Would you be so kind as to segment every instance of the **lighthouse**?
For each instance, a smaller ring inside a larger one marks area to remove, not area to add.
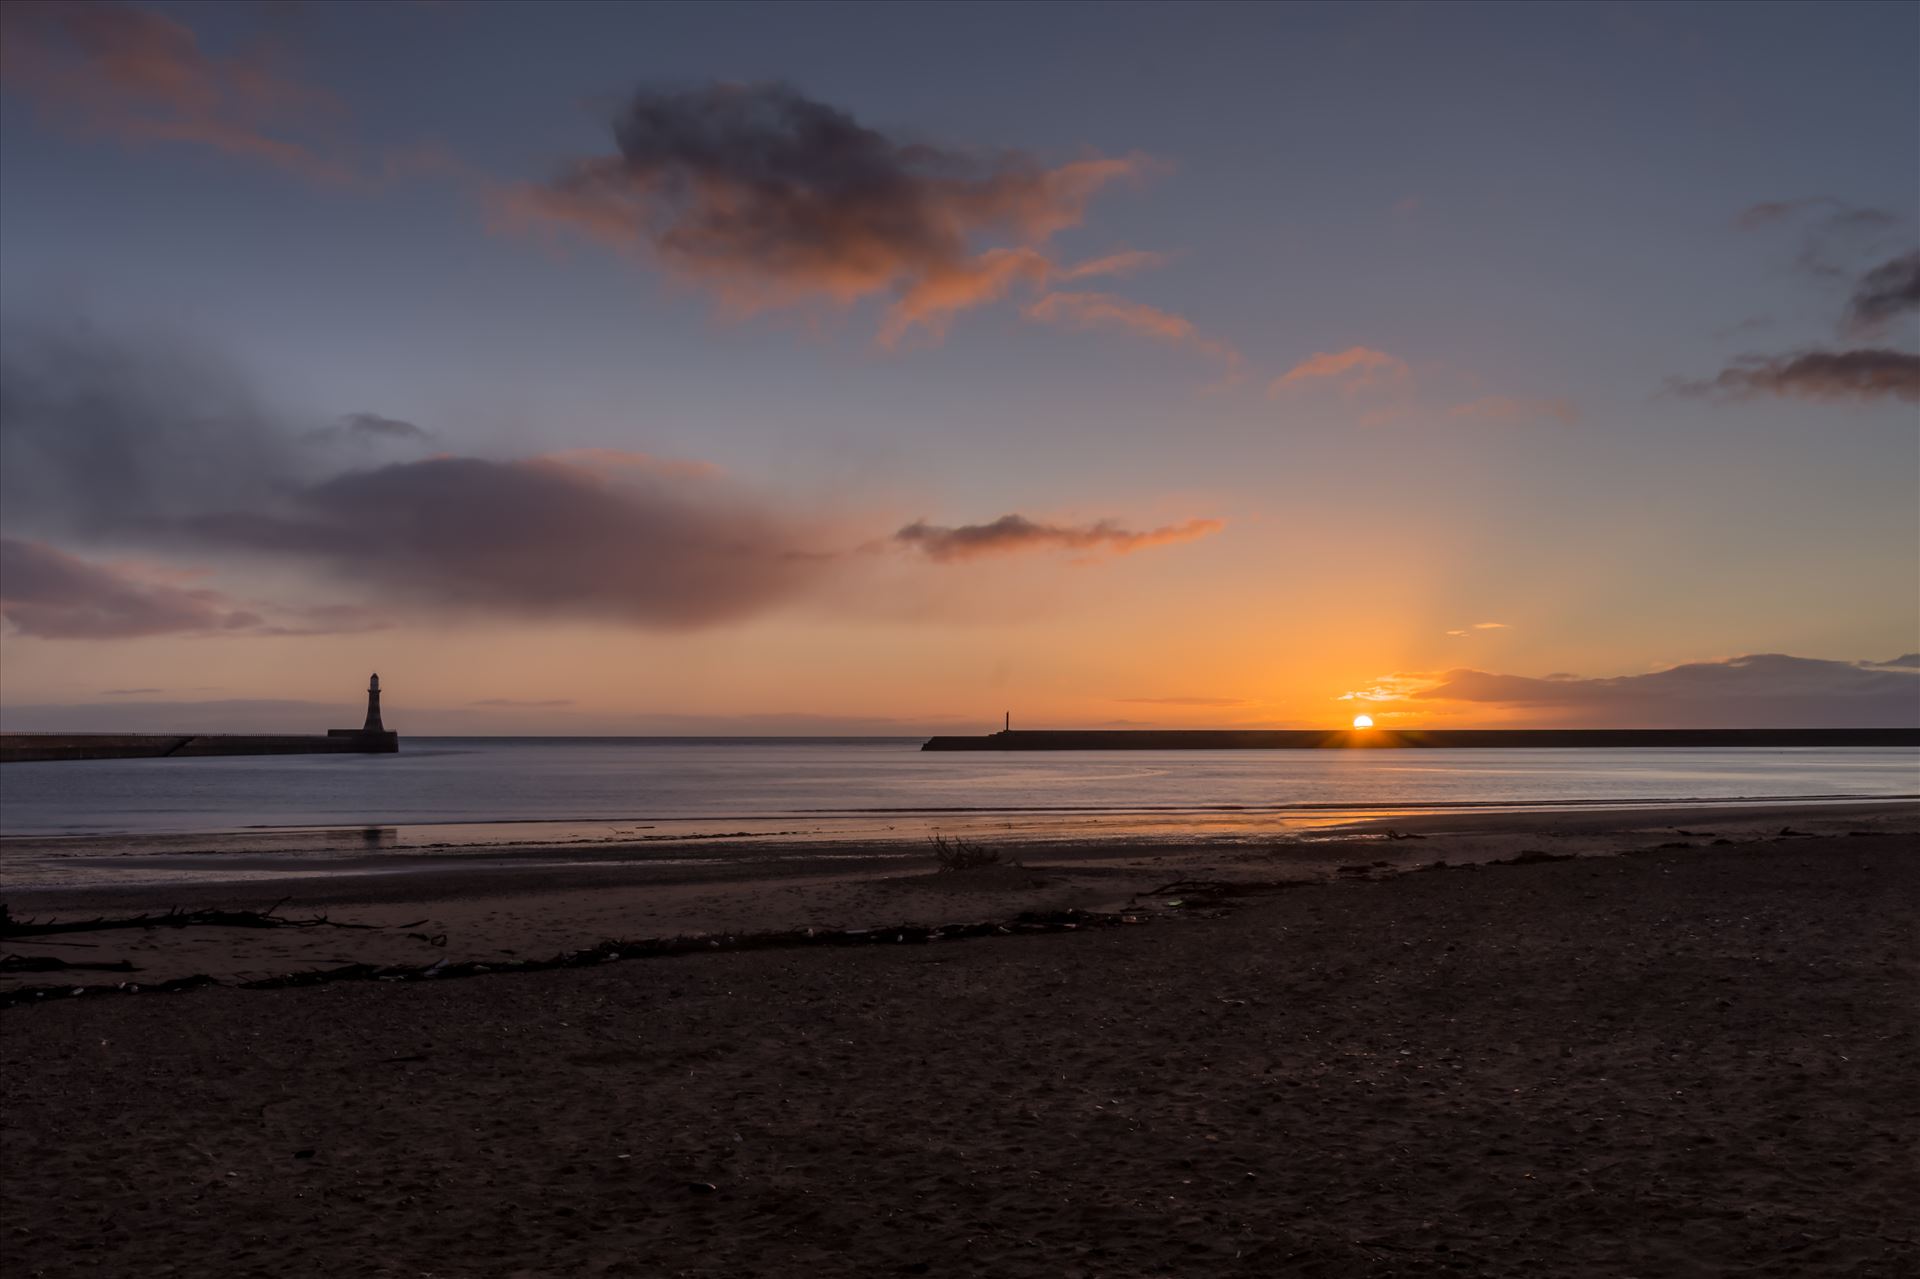
[[[338,744],[332,749],[368,753],[394,753],[399,750],[398,735],[384,727],[380,704],[380,683],[378,674],[370,676],[367,692],[367,710],[363,726],[358,729],[330,729],[327,736]]]
[[[365,722],[361,731],[365,733],[385,733],[381,717],[380,706],[380,687],[378,674],[371,674],[368,690],[368,702]]]

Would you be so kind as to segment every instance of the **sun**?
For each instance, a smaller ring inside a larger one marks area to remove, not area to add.
[[[1356,729],[1363,729],[1372,728],[1374,724],[1372,717],[1365,714],[1355,715],[1351,726]]]

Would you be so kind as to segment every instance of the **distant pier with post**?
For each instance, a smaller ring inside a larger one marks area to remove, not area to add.
[[[31,733],[0,733],[0,763],[47,762],[51,761],[293,754],[388,754],[399,752],[399,734],[386,729],[381,718],[378,674],[370,678],[366,719],[358,729],[333,729],[322,735]]]
[[[1004,730],[973,736],[935,736],[922,745],[924,751],[1234,750],[1252,749],[1565,748],[1685,748],[1698,749],[1851,747],[1920,748],[1920,728],[1649,729],[1527,729],[1493,730],[1358,728],[1315,730]]]

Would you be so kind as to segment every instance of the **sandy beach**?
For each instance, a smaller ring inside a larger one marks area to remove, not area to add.
[[[347,879],[307,888],[286,910],[432,919],[453,936],[435,954],[523,951],[694,927],[992,918],[1044,903],[1095,908],[1156,882],[1203,877],[1265,886],[1184,905],[1135,899],[1143,925],[946,943],[701,954],[469,979],[46,1000],[4,1011],[7,1269],[16,1274],[530,1275],[1509,1275],[1912,1274],[1920,1260],[1908,1206],[1920,1191],[1912,1065],[1920,1048],[1920,813],[1886,805],[1824,812],[1572,817],[1523,829],[1477,817],[1434,818],[1303,850],[1091,850],[976,877],[818,873],[758,884],[619,885],[629,866],[569,887],[393,875],[387,898]],[[247,950],[266,943],[417,963],[429,944],[374,931],[210,941],[186,929],[67,937],[135,958],[152,973],[195,964],[237,975],[324,956]],[[97,898],[35,908],[130,906]]]

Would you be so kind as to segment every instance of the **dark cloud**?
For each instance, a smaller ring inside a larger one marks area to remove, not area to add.
[[[118,688],[101,690],[103,696],[126,696],[158,693],[166,690],[155,687],[145,687],[141,688]]]
[[[515,462],[438,458],[327,475],[310,435],[287,430],[226,365],[177,343],[116,339],[79,324],[62,328],[23,323],[8,325],[0,390],[0,516],[8,533],[33,540],[49,536],[191,554],[247,552],[324,569],[392,611],[347,604],[235,614],[212,597],[126,582],[109,592],[109,574],[66,555],[65,592],[91,591],[97,606],[54,611],[50,546],[32,558],[36,596],[13,599],[15,626],[37,634],[134,634],[227,628],[265,634],[295,634],[375,627],[395,615],[448,606],[505,613],[608,617],[672,627],[741,617],[788,596],[821,570],[821,558],[802,547],[798,522],[704,469],[603,450]],[[418,426],[362,412],[328,430],[367,439],[415,441]]]
[[[153,335],[133,338],[107,334],[85,323],[48,324],[9,314],[0,336],[0,516],[9,532],[91,536],[143,527],[187,515],[248,505],[300,486],[310,468],[290,433],[276,428],[273,414],[227,363],[187,344]]]
[[[1684,665],[1643,675],[1591,679],[1568,676],[1537,678],[1463,669],[1447,671],[1437,683],[1409,694],[1411,699],[1495,706],[1522,712],[1528,723],[1577,727],[1920,727],[1920,669],[1898,663],[1852,663],[1773,654],[1760,654]]]
[[[1766,395],[1835,401],[1870,401],[1889,398],[1911,401],[1920,400],[1920,355],[1885,348],[1866,348],[1836,351],[1806,351],[1790,355],[1742,357],[1708,381],[1675,382],[1675,389],[1686,394],[1723,395],[1732,398]]]
[[[1800,229],[1803,240],[1796,259],[1797,268],[1811,275],[1832,278],[1852,274],[1860,257],[1884,242],[1889,232],[1901,225],[1901,219],[1890,211],[1854,205],[1830,196],[1758,203],[1740,212],[1734,224],[1743,230],[1753,231],[1788,225]]]
[[[427,441],[433,439],[433,433],[411,422],[366,412],[348,414],[340,424],[348,434],[383,439],[397,439],[415,441]]]
[[[934,561],[949,562],[1036,549],[1057,549],[1125,554],[1152,546],[1194,540],[1216,533],[1225,525],[1218,519],[1196,519],[1144,531],[1130,530],[1109,519],[1083,525],[1057,525],[1037,522],[1017,514],[1009,514],[984,524],[943,527],[917,521],[895,532],[894,541],[921,551]]]
[[[899,296],[885,333],[896,338],[918,323],[936,331],[952,312],[1002,295],[1017,279],[1042,279],[1053,266],[1033,248],[1079,220],[1099,188],[1144,169],[1140,158],[1090,158],[1050,168],[1017,151],[976,153],[891,137],[783,84],[762,84],[638,91],[611,123],[617,153],[582,160],[550,183],[519,186],[499,195],[498,209],[509,226],[564,226],[622,247],[644,249],[666,268],[713,291],[729,306],[752,310],[821,298],[842,304],[888,292]],[[989,249],[979,242],[997,238],[1008,243]]]
[[[1672,388],[1684,394],[1721,395],[1732,399],[1766,395],[1831,401],[1920,400],[1920,355],[1885,347],[1863,347],[1833,351],[1816,349],[1777,355],[1745,355],[1708,380],[1674,380]],[[1907,252],[1864,273],[1858,281],[1839,328],[1859,340],[1880,333],[1900,314],[1920,308],[1920,252]],[[1742,225],[1761,225],[1787,217],[1802,207],[1839,202],[1820,200],[1757,205],[1742,215]],[[1892,221],[1891,215],[1843,206],[1831,217],[1876,226]]]
[[[1884,667],[1910,669],[1920,668],[1920,653],[1902,654],[1893,659],[1873,665]]]
[[[346,633],[382,629],[391,624],[386,617],[360,605],[276,606],[237,602],[221,590],[184,584],[191,577],[174,571],[93,562],[43,543],[0,537],[0,615],[19,635],[61,639],[128,639],[162,634],[291,636]],[[120,693],[160,690],[107,690]]]
[[[351,456],[356,464],[364,464],[370,456],[393,457],[410,452],[416,456],[427,451],[436,441],[435,433],[408,421],[367,412],[344,415],[335,423],[310,430],[300,436],[301,443],[336,459]]]
[[[479,707],[522,708],[550,708],[571,706],[575,704],[573,699],[534,699],[488,698],[471,701],[468,705]]]
[[[448,456],[344,474],[310,487],[269,511],[207,515],[180,522],[179,533],[201,546],[304,560],[410,610],[423,607],[536,616],[588,616],[668,627],[697,626],[745,617],[790,597],[822,573],[830,556],[808,548],[801,523],[717,480],[602,469],[552,458],[505,462]]]
[[[1880,265],[1863,276],[1849,302],[1846,317],[1846,328],[1852,333],[1863,335],[1879,332],[1892,320],[1901,314],[1920,309],[1920,251],[1908,253]]]
[[[1736,216],[1735,225],[1744,230],[1756,230],[1791,222],[1816,211],[1824,215],[1820,220],[1836,227],[1881,228],[1897,224],[1898,218],[1889,211],[1854,205],[1831,196],[1818,196],[1790,200],[1761,202],[1747,207]]]
[[[206,631],[287,636],[373,629],[424,614],[586,618],[665,628],[695,627],[742,619],[800,598],[866,561],[851,551],[872,534],[808,516],[783,494],[753,491],[705,465],[605,449],[586,449],[515,461],[440,455],[340,471],[338,450],[284,425],[224,365],[174,345],[114,341],[81,326],[54,331],[9,325],[0,390],[0,528],[44,557],[65,557],[67,604],[37,595],[14,600],[14,625],[33,634],[95,635]],[[327,580],[348,599],[335,604],[233,603],[215,592],[127,578],[54,548],[75,544],[204,562],[296,569]],[[1212,533],[1216,520],[1136,532],[1110,522],[1076,527],[1045,525],[1015,516],[982,527],[902,529],[897,540],[941,561],[1035,545],[1117,553]],[[362,412],[326,429],[329,438],[418,444],[421,427]],[[96,601],[92,613],[76,605],[83,583]]]
[[[96,565],[43,544],[0,538],[0,615],[21,635],[49,638],[114,639],[178,633],[213,633],[252,629],[262,624],[259,614],[237,608],[220,592],[171,584]]]

